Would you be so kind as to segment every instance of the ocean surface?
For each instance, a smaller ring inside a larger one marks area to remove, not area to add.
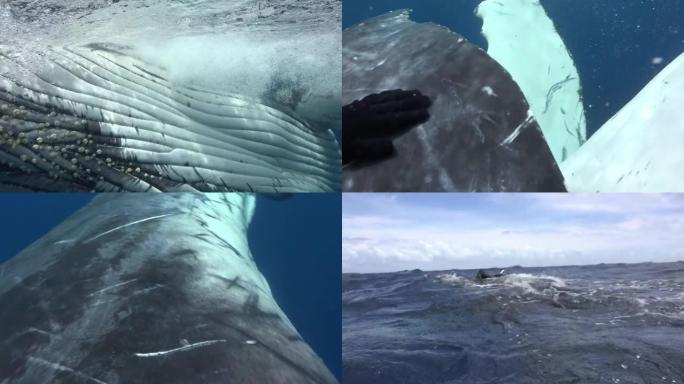
[[[260,270],[268,281],[275,299],[301,335],[323,360],[331,371],[339,378],[341,373],[340,345],[341,314],[339,298],[341,294],[339,272],[341,268],[341,224],[339,219],[341,210],[341,196],[334,194],[296,194],[284,200],[258,196],[256,211],[248,233],[250,248]],[[1,193],[0,198],[0,209],[2,216],[0,223],[0,263],[10,258],[46,233],[92,199],[93,194],[68,193],[58,194],[26,193]]]
[[[358,384],[408,383],[529,384],[592,383],[684,383],[684,262],[536,268],[509,267],[504,277],[475,281],[476,270],[461,270],[426,272],[418,270],[380,274],[343,274],[343,382]]]
[[[684,51],[684,0],[540,0],[573,57],[581,79],[587,122],[587,133],[589,137],[625,105],[662,69]],[[482,22],[473,12],[481,0],[344,0],[342,27],[347,28],[364,20],[392,10],[408,8],[413,10],[412,19],[419,22],[433,22],[445,26],[462,35],[475,44],[486,49],[487,44],[481,33]]]

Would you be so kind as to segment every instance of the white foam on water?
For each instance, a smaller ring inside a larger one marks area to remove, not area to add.
[[[500,278],[503,284],[508,286],[520,288],[526,293],[543,294],[546,289],[553,289],[562,288],[566,286],[566,282],[562,279],[558,277],[547,275],[536,275],[524,273],[514,274],[506,275]]]
[[[506,287],[521,288],[525,293],[539,295],[556,294],[556,289],[563,288],[566,286],[566,281],[558,277],[547,275],[537,275],[522,273],[505,275],[500,277],[490,278],[480,283],[473,280],[467,277],[462,276],[454,272],[455,273],[445,273],[435,276],[442,283],[458,287],[471,287],[488,289]],[[516,301],[523,298],[519,296],[516,296]],[[571,295],[576,295],[571,292],[566,292]]]
[[[472,285],[472,281],[465,277],[459,275],[455,273],[447,273],[441,274],[436,276],[439,281],[443,283],[455,286],[461,286]]]

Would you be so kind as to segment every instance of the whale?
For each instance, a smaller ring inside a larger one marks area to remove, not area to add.
[[[615,115],[601,126],[595,134],[587,138],[585,112],[579,73],[567,48],[541,3],[534,0],[512,0],[508,1],[484,0],[477,6],[476,13],[483,21],[482,33],[487,38],[489,54],[506,68],[520,86],[527,98],[559,165],[569,192],[681,192],[684,188],[682,178],[678,177],[684,158],[682,150],[684,141],[684,128],[681,110],[684,66],[684,55],[680,54],[669,63]]]
[[[339,33],[335,19],[340,7],[337,1],[325,8],[303,3],[300,8],[267,7],[259,3],[210,1],[173,6],[135,1],[84,6],[79,2],[58,5],[11,2],[0,5],[0,32],[4,37],[0,47],[0,191],[148,191],[327,192],[339,190],[341,155],[335,133],[340,127]],[[224,14],[236,15],[223,24],[216,24]],[[310,49],[311,44],[326,47],[316,50]],[[36,29],[29,37],[23,31]],[[104,16],[112,20],[102,24]]]
[[[684,192],[684,178],[680,177],[684,159],[684,114],[681,108],[684,102],[684,97],[681,91],[684,87],[684,52],[664,68],[628,103],[609,120],[574,154],[560,165],[570,192],[642,192],[679,193]]]
[[[488,279],[496,278],[504,276],[506,270],[502,269],[498,272],[490,273],[487,271],[480,269],[477,273],[474,279],[474,281],[480,281],[480,282],[485,280]]]
[[[504,67],[510,73],[525,95],[550,147],[556,161],[560,164],[579,149],[587,140],[586,121],[580,76],[573,59],[561,36],[556,29],[554,22],[547,14],[542,3],[535,0],[510,0],[504,1],[484,0],[477,6],[475,13],[482,21],[482,35],[487,39],[487,53]]]
[[[114,193],[97,195],[89,203],[14,257],[0,265],[0,383],[190,383],[311,383],[324,384],[337,382],[323,362],[302,338],[275,300],[266,280],[259,271],[250,252],[246,233],[256,206],[255,195],[245,193]]]
[[[431,99],[430,119],[395,141],[396,156],[364,167],[344,167],[342,174],[342,190],[352,192],[386,191],[425,192],[562,192],[566,190],[561,172],[527,99],[508,71],[484,51],[453,31],[433,23],[420,23],[410,20],[410,9],[391,12],[366,20],[343,31],[342,101],[345,105],[371,94],[392,89],[417,89]]]

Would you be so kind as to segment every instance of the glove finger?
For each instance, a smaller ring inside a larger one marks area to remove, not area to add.
[[[377,129],[369,130],[368,137],[379,138],[393,138],[402,135],[412,128],[428,120],[430,116],[426,109],[417,110],[398,112],[386,115],[384,115],[389,117],[382,119],[382,123],[376,124]]]
[[[393,143],[389,140],[370,140],[368,141],[361,141],[355,144],[353,150],[353,156],[352,154],[353,161],[370,162],[382,160],[391,157],[395,151]],[[346,159],[350,159],[348,155]]]
[[[400,112],[413,110],[426,109],[431,105],[431,101],[428,97],[421,94],[411,95],[400,99],[372,105],[369,108],[372,112],[380,114],[395,112]]]
[[[362,99],[362,102],[370,104],[384,103],[389,101],[396,100],[412,95],[409,91],[398,89],[394,90],[390,90],[381,92],[380,93],[372,94]]]

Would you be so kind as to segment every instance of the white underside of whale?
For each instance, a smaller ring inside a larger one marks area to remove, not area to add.
[[[684,54],[682,54],[665,68],[624,107],[595,133],[583,147],[560,166],[570,192],[684,192]]]
[[[581,88],[579,75],[572,59],[562,39],[557,32],[553,23],[538,0],[485,0],[478,6],[476,13],[483,21],[482,32],[488,43],[487,53],[506,68],[518,84],[528,100],[531,109],[543,132],[547,142],[557,162],[561,162],[577,150],[586,139],[586,123],[584,107],[580,96]]]

